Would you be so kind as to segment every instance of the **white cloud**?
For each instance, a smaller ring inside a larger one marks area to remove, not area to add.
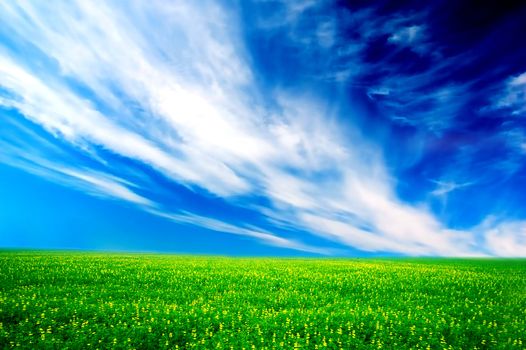
[[[526,221],[495,222],[495,218],[489,218],[482,226],[482,230],[484,231],[485,243],[488,250],[492,255],[507,257],[526,257]]]
[[[472,233],[451,230],[441,224],[427,208],[404,204],[395,194],[395,184],[389,175],[379,151],[356,131],[339,123],[329,102],[284,91],[261,91],[254,77],[243,46],[235,13],[229,12],[215,3],[153,1],[147,5],[141,2],[120,3],[116,2],[92,3],[78,0],[65,3],[0,2],[0,22],[17,40],[31,42],[60,67],[58,72],[35,63],[31,58],[14,56],[7,48],[0,48],[0,85],[17,97],[0,99],[0,105],[17,109],[30,120],[81,149],[92,145],[148,165],[168,178],[191,188],[198,187],[224,199],[260,211],[273,223],[278,223],[276,231],[289,230],[294,227],[312,232],[323,238],[368,251],[391,251],[415,255],[467,255],[476,253]],[[191,213],[173,213],[151,207],[163,205],[138,195],[122,178],[94,170],[54,166],[54,172],[81,185],[82,191],[93,191],[141,205],[148,211],[176,222],[202,226],[213,230],[248,236],[272,245],[311,252],[328,253],[326,249],[312,247],[267,231],[238,226]],[[331,45],[334,35],[329,26],[318,31],[323,45]],[[244,199],[259,195],[269,200],[271,206],[263,209]],[[292,6],[287,16],[298,16],[313,4],[306,2]],[[72,86],[72,81],[89,89],[94,94],[93,98],[82,94]],[[396,40],[414,41],[419,32],[413,29]],[[279,108],[267,108],[260,98],[261,93],[272,99]],[[434,98],[448,104],[448,94],[439,92]]]
[[[166,218],[178,223],[200,226],[214,231],[238,235],[245,236],[260,240],[269,245],[283,248],[287,248],[317,254],[329,255],[334,254],[334,250],[311,246],[294,240],[281,237],[257,228],[251,228],[232,225],[221,221],[201,216],[186,212],[176,213],[165,212],[156,210],[149,210],[149,212],[155,215]]]
[[[506,85],[504,90],[497,99],[495,103],[495,108],[507,108],[511,110],[513,115],[517,115],[521,114],[526,113],[526,72],[519,75],[511,77],[507,80]]]
[[[386,29],[393,33],[388,37],[388,42],[401,47],[407,48],[420,55],[429,55],[437,57],[439,56],[439,52],[435,51],[433,52],[432,44],[429,40],[426,25],[421,25],[409,24],[417,19],[422,19],[415,15],[416,16],[410,16],[406,18],[394,18],[391,22],[387,24]]]
[[[369,88],[367,94],[370,99],[375,99],[375,97],[380,96],[389,96],[392,90],[387,87],[378,87],[374,88]]]
[[[511,86],[522,86],[526,85],[526,72],[523,73],[515,77],[511,78],[510,82],[509,82]]]
[[[51,132],[62,136],[66,139],[73,142],[90,142],[108,149],[118,154],[145,162],[170,177],[183,182],[198,184],[217,194],[226,194],[246,185],[229,168],[210,159],[191,158],[194,162],[192,167],[164,150],[162,145],[156,145],[137,132],[119,125],[117,121],[112,120],[99,113],[89,102],[74,94],[64,86],[52,81],[43,81],[15,63],[5,56],[0,57],[0,77],[2,81],[2,86],[17,94],[19,98],[8,101],[3,100],[3,105],[16,108],[23,114],[36,123],[40,124]]]
[[[450,193],[451,192],[470,186],[474,184],[473,182],[458,183],[454,181],[449,181],[431,180],[437,185],[436,187],[430,194],[434,196],[442,197]]]
[[[74,179],[78,179],[86,185],[84,191],[89,192],[95,189],[95,195],[101,195],[105,197],[109,197],[114,198],[144,206],[151,207],[156,206],[153,202],[143,197],[138,195],[125,186],[125,184],[130,184],[124,180],[114,177],[108,175],[103,173],[90,171],[82,171],[60,167],[57,167],[55,170]]]
[[[52,182],[67,186],[98,197],[123,201],[131,203],[143,208],[156,208],[156,203],[136,193],[133,189],[138,189],[137,185],[127,180],[102,172],[86,168],[71,168],[43,158],[35,154],[28,153],[27,147],[21,148],[0,142],[2,149],[0,152],[0,161],[19,168]]]
[[[404,27],[398,30],[389,37],[387,41],[403,45],[410,46],[417,42],[421,40],[423,30],[421,26],[415,25]]]

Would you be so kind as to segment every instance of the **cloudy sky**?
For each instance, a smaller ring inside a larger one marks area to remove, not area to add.
[[[374,255],[509,256],[526,255],[526,45],[526,7],[502,0],[485,7],[476,1],[417,1],[222,1],[0,1],[0,247],[100,249],[248,255],[311,255],[366,256]]]

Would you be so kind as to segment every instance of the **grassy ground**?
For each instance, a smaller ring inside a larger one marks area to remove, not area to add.
[[[0,348],[58,348],[62,349],[117,348],[158,349],[162,348],[243,349],[261,348],[428,349],[526,349],[526,260],[441,260],[437,259],[359,260],[192,257],[188,256],[0,251]]]

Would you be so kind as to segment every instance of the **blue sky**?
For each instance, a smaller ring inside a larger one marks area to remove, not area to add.
[[[0,247],[14,247],[128,250],[241,255],[292,255],[365,256],[377,255],[446,256],[526,256],[526,116],[526,47],[521,43],[526,32],[526,6],[505,1],[483,6],[474,1],[438,1],[426,3],[407,1],[352,2],[330,1],[111,1],[96,3],[73,1],[5,1],[0,3]]]

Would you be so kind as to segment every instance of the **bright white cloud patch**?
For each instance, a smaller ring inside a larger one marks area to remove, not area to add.
[[[526,221],[514,221],[512,222],[504,222],[491,225],[486,225],[485,230],[485,237],[486,243],[489,248],[491,254],[506,257],[526,257]]]
[[[121,178],[98,171],[63,166],[55,168],[54,173],[62,175],[65,185],[73,178],[83,191],[100,193],[139,205],[151,213],[179,222],[250,237],[271,245],[311,252],[330,253],[328,249],[310,246],[299,241],[282,237],[279,233],[301,229],[329,241],[368,251],[390,251],[414,255],[470,255],[479,253],[471,232],[451,230],[441,224],[425,206],[414,206],[402,202],[395,193],[395,182],[390,176],[377,149],[351,130],[345,136],[332,111],[329,101],[288,91],[263,91],[255,78],[241,38],[237,16],[213,2],[100,2],[73,1],[45,2],[0,2],[0,21],[12,37],[33,46],[43,56],[41,64],[29,57],[22,59],[6,48],[0,48],[0,86],[12,95],[0,98],[0,105],[15,109],[56,136],[80,148],[89,144],[146,165],[173,181],[258,211],[276,228],[276,232],[249,227],[249,223],[234,225],[188,212],[174,213],[162,209],[163,204],[135,193],[134,186]],[[498,231],[487,236],[495,254],[509,255],[517,237]],[[407,27],[393,34],[390,41],[411,46],[420,39],[420,27]],[[322,46],[333,46],[335,33],[331,22],[327,22],[316,31]],[[250,196],[264,196],[271,205],[264,207],[250,203]],[[261,98],[265,93],[279,108],[268,108]],[[372,95],[388,95],[389,89],[371,91]]]

